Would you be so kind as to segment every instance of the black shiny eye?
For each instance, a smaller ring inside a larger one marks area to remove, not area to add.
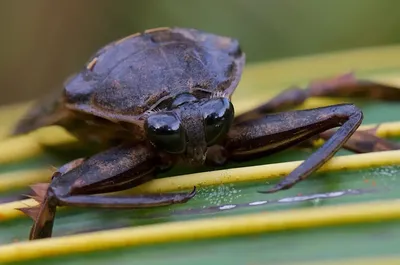
[[[207,143],[210,146],[217,143],[228,131],[232,123],[234,116],[234,110],[233,106],[229,100],[225,98],[217,98],[209,100],[202,105],[202,111],[204,120],[206,137]]]
[[[177,116],[172,113],[164,112],[166,113],[157,113],[150,116],[148,118],[145,125],[145,129],[148,137],[151,142],[158,147],[170,153],[181,153],[185,151],[186,145],[186,139],[184,131]]]

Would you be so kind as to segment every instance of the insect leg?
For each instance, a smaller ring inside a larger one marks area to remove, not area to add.
[[[358,80],[351,74],[346,74],[331,79],[319,80],[311,82],[307,88],[303,89],[297,87],[289,88],[267,102],[255,108],[236,117],[234,122],[239,123],[243,121],[260,118],[267,114],[288,110],[301,104],[310,97],[344,97],[353,98],[376,99],[387,101],[400,101],[400,88],[395,87],[366,80]],[[357,131],[342,147],[357,153],[391,150],[399,149],[399,145],[393,142],[385,140],[377,136],[372,132],[367,132]],[[321,138],[326,140],[334,131],[314,136],[314,139]],[[310,146],[311,143],[304,142],[303,145]]]
[[[137,186],[152,179],[157,172],[158,167],[164,168],[165,164],[169,164],[168,158],[162,158],[152,147],[137,145],[125,145],[115,147],[95,155],[81,162],[75,167],[68,170],[60,170],[53,179],[48,188],[42,208],[46,210],[40,212],[33,228],[31,239],[50,237],[52,232],[52,225],[55,214],[55,207],[60,206],[91,207],[108,208],[138,208],[162,206],[180,203],[184,203],[195,196],[195,191],[184,193],[151,194],[131,196],[112,196],[94,195],[101,193],[106,193],[124,190]],[[47,220],[51,220],[51,222],[43,222]],[[49,218],[48,212],[52,213]]]
[[[400,101],[400,87],[396,87],[367,80],[356,79],[354,75],[350,73],[327,79],[312,81],[306,88],[294,87],[287,89],[268,101],[253,109],[235,117],[235,122],[237,123],[242,121],[261,117],[266,114],[277,112],[285,111],[304,103],[308,98],[317,97],[340,97],[355,98],[374,99],[388,101]]]
[[[298,182],[304,179],[319,168],[333,156],[353,134],[362,122],[363,116],[362,112],[352,104],[340,104],[320,108],[285,112],[267,115],[261,119],[247,121],[234,125],[228,134],[228,138],[225,144],[225,152],[230,160],[247,160],[273,153],[283,150],[299,143],[311,137],[334,127],[340,127],[331,138],[327,141],[309,157],[298,167],[272,189],[266,192],[274,192],[289,188]]]

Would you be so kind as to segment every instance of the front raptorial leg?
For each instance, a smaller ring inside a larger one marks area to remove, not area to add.
[[[248,120],[262,118],[264,115],[287,110],[300,105],[305,102],[308,98],[317,97],[344,97],[353,98],[376,99],[387,101],[400,101],[400,88],[365,80],[356,79],[353,74],[347,74],[329,79],[313,81],[308,87],[304,89],[297,87],[289,88],[267,102],[249,111],[235,117],[235,123],[239,123]],[[396,150],[399,149],[399,145],[393,142],[385,140],[375,135],[357,131],[342,147],[357,153],[362,153],[378,151]],[[315,139],[319,137],[326,139],[327,133],[320,135],[316,135]],[[312,145],[310,142],[308,146]]]
[[[362,122],[363,116],[362,112],[352,104],[340,104],[331,106],[307,110],[292,111],[268,115],[263,118],[247,121],[234,125],[228,134],[228,138],[225,145],[225,152],[230,160],[246,160],[271,154],[293,146],[311,137],[329,129],[341,126],[332,137],[321,147],[309,157],[299,166],[273,188],[266,192],[270,193],[289,188],[298,182],[304,179],[319,168],[332,157],[351,136],[357,129]]]
[[[157,168],[165,166],[164,162],[168,163],[168,161],[162,161],[158,153],[150,147],[137,145],[133,146],[124,145],[113,148],[75,164],[75,167],[69,167],[67,172],[57,172],[49,186],[42,202],[31,231],[30,240],[35,239],[51,237],[55,214],[57,206],[95,207],[104,208],[122,208],[129,209],[162,206],[186,202],[195,196],[195,188],[192,192],[186,193],[175,193],[133,196],[120,197],[106,196],[95,196],[94,194],[119,191],[134,187],[150,180],[157,172]]]

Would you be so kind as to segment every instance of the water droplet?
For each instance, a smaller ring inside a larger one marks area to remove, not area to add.
[[[257,201],[249,203],[250,206],[253,206],[260,205],[268,203],[268,201]]]
[[[223,205],[225,206],[220,206],[219,209],[222,210],[227,210],[232,209],[236,207],[236,205]]]

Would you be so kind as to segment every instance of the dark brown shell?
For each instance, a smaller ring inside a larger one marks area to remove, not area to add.
[[[192,29],[171,28],[161,28],[147,31],[141,34],[136,34],[110,44],[96,53],[82,71],[66,84],[65,88],[67,104],[69,108],[93,114],[108,119],[131,121],[152,108],[163,109],[163,102],[183,92],[191,92],[196,93],[201,97],[209,97],[213,94],[223,94],[230,97],[237,85],[241,75],[244,57],[236,40],[207,33]]]
[[[47,125],[64,123],[68,120],[76,120],[68,127],[80,125],[88,120],[104,119],[114,122],[138,123],[142,114],[149,110],[165,108],[170,100],[176,95],[185,92],[190,92],[199,97],[210,97],[214,95],[224,96],[230,98],[240,79],[245,59],[245,55],[241,51],[237,40],[192,29],[174,28],[158,28],[135,34],[114,42],[100,49],[89,61],[83,69],[64,84],[64,93],[61,98],[59,92],[45,102],[36,105],[20,123],[14,133],[23,133]]]

